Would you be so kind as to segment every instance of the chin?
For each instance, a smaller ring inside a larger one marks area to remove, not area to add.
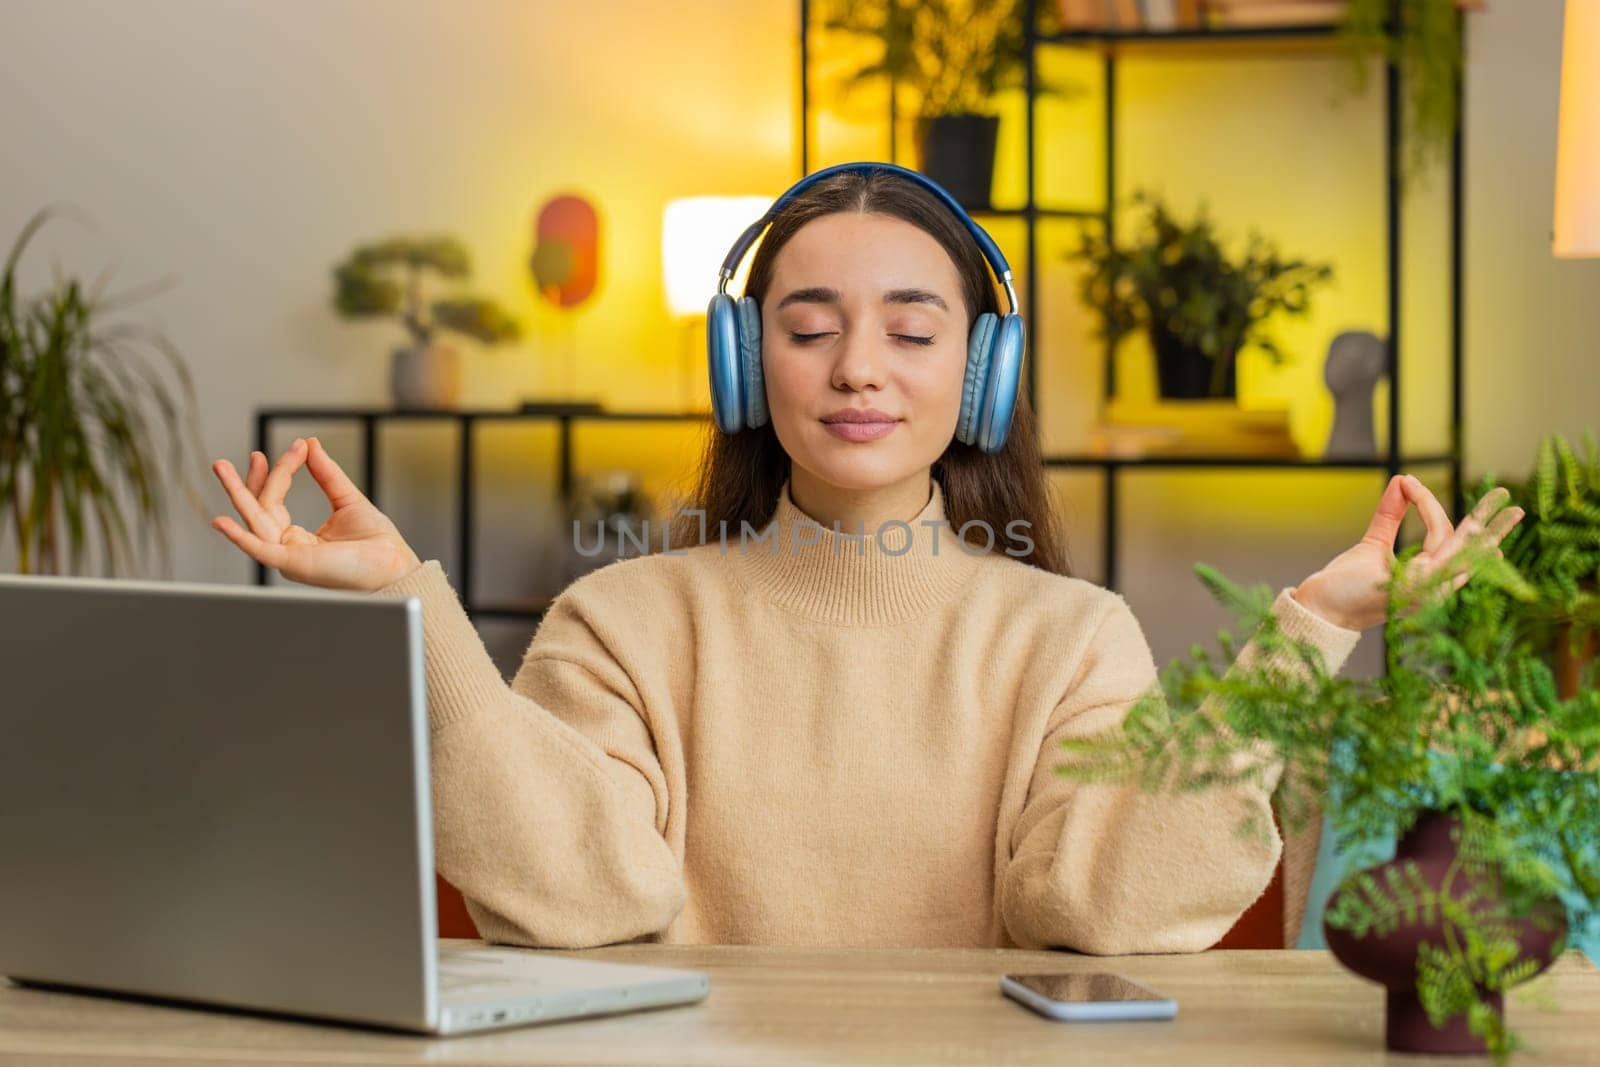
[[[840,489],[854,491],[870,491],[895,485],[930,466],[937,456],[925,460],[919,455],[912,455],[903,449],[876,449],[871,446],[838,441],[830,438],[800,464],[825,482]]]

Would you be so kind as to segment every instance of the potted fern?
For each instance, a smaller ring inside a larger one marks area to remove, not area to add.
[[[471,273],[468,255],[459,241],[449,237],[412,238],[398,237],[357,248],[334,269],[334,306],[341,315],[351,318],[398,317],[410,335],[410,343],[394,350],[391,366],[391,388],[397,409],[423,410],[454,408],[460,395],[460,354],[436,336],[442,330],[455,331],[490,345],[518,338],[521,327],[501,306],[488,299],[466,296],[428,298],[423,290],[428,273],[450,281],[466,279]]]
[[[1234,643],[1226,630],[1220,640],[1226,674],[1201,647],[1169,665],[1117,728],[1064,742],[1059,773],[1086,781],[1136,781],[1150,789],[1198,789],[1239,782],[1270,783],[1274,812],[1289,837],[1326,812],[1340,843],[1399,838],[1395,859],[1345,876],[1323,917],[1330,947],[1346,967],[1386,985],[1388,1047],[1415,1052],[1484,1052],[1503,1060],[1521,1043],[1505,1022],[1502,995],[1550,964],[1575,930],[1593,930],[1600,905],[1600,688],[1591,685],[1560,698],[1545,658],[1528,652],[1505,620],[1513,609],[1537,609],[1550,591],[1529,581],[1498,548],[1470,543],[1459,553],[1459,568],[1420,576],[1408,565],[1423,546],[1404,549],[1387,584],[1387,674],[1372,680],[1329,676],[1315,647],[1282,634],[1270,612],[1270,587],[1242,588],[1202,563],[1195,570],[1212,594],[1252,634],[1259,654],[1235,663]],[[1241,832],[1270,832],[1260,825],[1240,825]]]
[[[1265,327],[1276,314],[1305,315],[1313,288],[1332,279],[1332,265],[1286,257],[1256,232],[1240,257],[1228,255],[1203,204],[1193,222],[1179,220],[1159,198],[1141,189],[1133,194],[1132,204],[1147,209],[1142,226],[1132,241],[1117,246],[1096,228],[1085,228],[1079,247],[1067,257],[1088,265],[1080,281],[1080,297],[1102,317],[1098,335],[1114,348],[1128,333],[1144,328],[1156,356],[1160,395],[1167,400],[1236,396],[1236,364],[1240,349],[1252,344],[1278,365],[1288,360]]]
[[[47,209],[32,216],[13,244],[0,277],[0,544],[13,537],[20,573],[62,574],[83,572],[90,547],[98,535],[105,577],[145,576],[157,562],[163,575],[170,576],[169,493],[179,487],[202,519],[210,512],[188,476],[191,458],[201,455],[194,385],[183,359],[163,332],[121,314],[132,300],[105,292],[104,280],[91,285],[67,275],[28,297],[19,290],[18,267],[29,244],[56,212]]]
[[[1592,431],[1586,432],[1582,459],[1564,436],[1553,433],[1540,442],[1533,471],[1524,480],[1503,482],[1527,517],[1505,540],[1506,555],[1541,592],[1531,603],[1515,603],[1507,624],[1517,627],[1519,640],[1533,651],[1544,651],[1553,667],[1559,694],[1573,695],[1600,649],[1600,454]],[[1478,490],[1478,496],[1486,491],[1487,480]]]

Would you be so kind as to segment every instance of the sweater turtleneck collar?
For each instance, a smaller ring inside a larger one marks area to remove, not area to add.
[[[758,536],[749,536],[741,546],[736,531],[730,530],[727,549],[746,585],[784,608],[819,621],[858,626],[889,626],[916,618],[953,595],[980,566],[980,546],[962,546],[947,521],[941,485],[930,476],[931,497],[921,511],[910,520],[885,522],[876,533],[839,524],[839,531],[812,518],[793,504],[788,479],[783,483],[773,517]]]

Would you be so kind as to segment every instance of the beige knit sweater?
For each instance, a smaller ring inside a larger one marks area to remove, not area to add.
[[[1151,650],[1124,598],[1087,581],[1050,574],[1005,555],[1004,533],[989,556],[962,549],[946,524],[940,486],[932,479],[930,501],[908,527],[851,541],[811,522],[783,490],[765,542],[727,540],[609,563],[568,586],[546,615],[508,688],[435,559],[372,596],[423,602],[437,868],[462,891],[482,936],[494,942],[547,947],[585,947],[632,940],[825,946],[1058,946],[1096,954],[1199,951],[1211,946],[1267,887],[1283,847],[1234,832],[1248,805],[1264,816],[1280,766],[1257,784],[1186,794],[1074,783],[1057,774],[1059,739],[1112,725],[1158,678]],[[1337,671],[1361,635],[1318,617],[1282,590],[1272,609],[1286,633],[1311,639]],[[1303,887],[1309,869],[1286,880]]]

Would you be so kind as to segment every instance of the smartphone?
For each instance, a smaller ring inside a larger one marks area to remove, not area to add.
[[[1119,975],[1108,973],[1037,973],[1002,975],[1000,982],[1001,991],[1025,1006],[1051,1019],[1070,1021],[1090,1021],[1172,1019],[1177,1013],[1177,1002]]]

